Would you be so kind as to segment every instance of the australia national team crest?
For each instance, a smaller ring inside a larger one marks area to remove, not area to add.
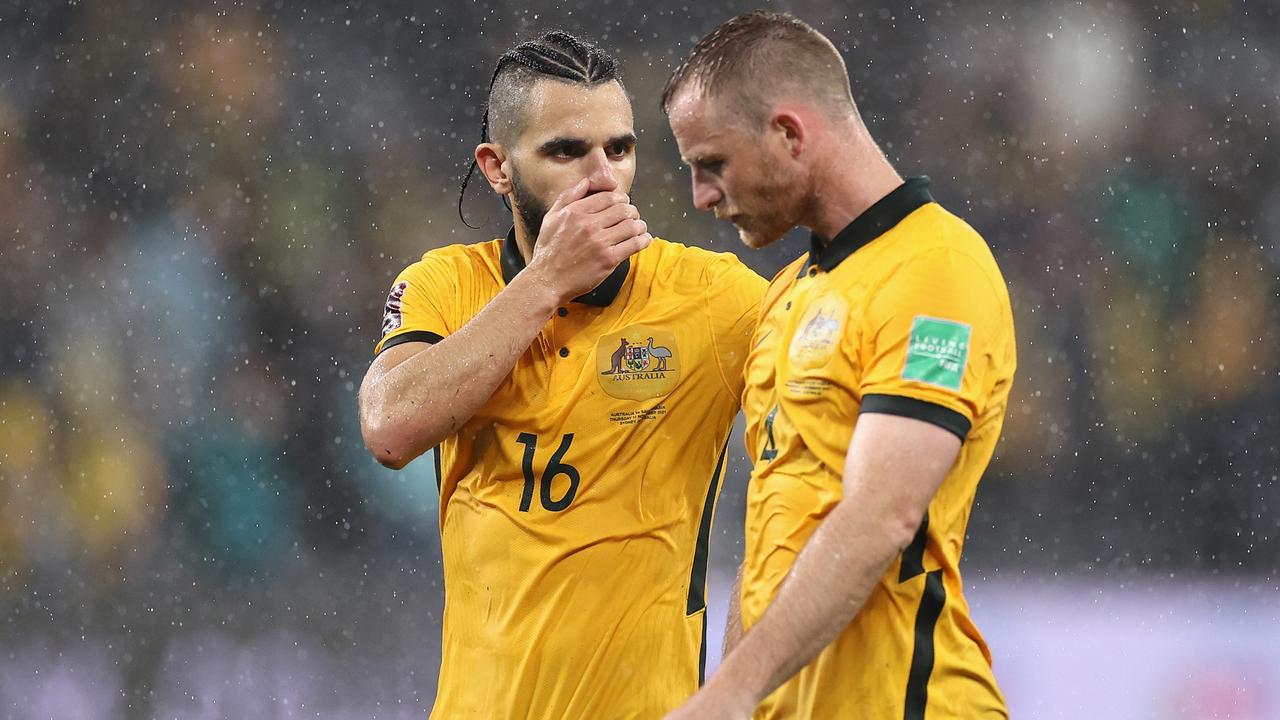
[[[789,350],[789,356],[792,364],[801,369],[815,369],[824,365],[830,361],[839,348],[843,329],[848,313],[848,306],[841,296],[829,295],[817,299],[808,307],[795,331]]]
[[[602,336],[597,345],[597,376],[604,391],[611,396],[624,399],[642,400],[666,396],[679,381],[681,362],[673,333],[649,326],[632,325],[619,332]]]

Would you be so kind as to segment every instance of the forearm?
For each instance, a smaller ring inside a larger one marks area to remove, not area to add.
[[[846,498],[826,517],[804,547],[765,614],[742,639],[711,682],[731,683],[757,703],[819,655],[856,616],[892,560],[911,539],[907,528],[888,528],[889,520]]]
[[[731,653],[743,636],[743,626],[741,618],[740,603],[743,567],[740,563],[738,568],[730,599],[725,629],[724,640],[722,644],[722,657],[727,657]]]
[[[376,455],[384,453],[413,459],[459,429],[492,395],[553,314],[558,302],[556,295],[530,273],[521,273],[461,329],[385,372],[362,390],[362,408],[366,425],[393,429],[398,448],[373,448]]]

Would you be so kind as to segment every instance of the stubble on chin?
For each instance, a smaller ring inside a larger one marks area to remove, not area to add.
[[[792,227],[776,219],[771,222],[753,222],[746,226],[738,226],[739,238],[749,249],[761,249],[775,243]]]
[[[799,178],[784,178],[772,171],[752,194],[756,198],[768,199],[759,204],[762,212],[742,215],[746,222],[738,227],[740,240],[750,249],[761,249],[776,243],[793,228],[800,224],[799,220],[805,210],[807,198],[811,196],[798,186]]]
[[[750,249],[757,250],[767,246],[771,241],[760,235],[754,231],[738,227],[740,241]]]

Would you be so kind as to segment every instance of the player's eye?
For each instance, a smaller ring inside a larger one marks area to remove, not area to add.
[[[714,175],[720,175],[723,169],[724,161],[720,159],[707,159],[694,162],[696,168]]]
[[[567,142],[558,143],[545,147],[545,153],[550,157],[556,159],[571,159],[580,157],[584,155],[586,151],[584,147],[581,143]]]
[[[618,157],[624,157],[630,153],[632,147],[629,143],[621,142],[616,142],[608,146],[607,151],[611,156]]]

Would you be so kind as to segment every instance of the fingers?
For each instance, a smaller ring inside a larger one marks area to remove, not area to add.
[[[647,224],[641,219],[626,219],[600,231],[597,236],[605,247],[616,245],[630,238],[645,234],[647,230]]]
[[[618,261],[647,246],[652,239],[648,232],[647,224],[641,219],[639,210],[629,202],[629,196],[620,192],[599,192],[584,196],[585,188],[582,181],[560,194],[553,208],[559,211],[553,214],[549,211],[543,225],[554,222],[569,232],[564,237],[592,238],[599,251],[605,251],[605,259],[617,255]],[[619,251],[614,251],[613,247],[633,239],[638,239]]]
[[[653,237],[649,233],[645,232],[638,235],[633,236],[614,245],[609,249],[616,263],[620,263],[628,257],[645,249],[651,244]]]
[[[576,214],[593,214],[598,213],[616,205],[625,205],[629,202],[629,198],[625,193],[617,192],[598,192],[579,199],[564,208]]]
[[[593,220],[597,222],[599,228],[609,228],[621,222],[628,220],[636,220],[640,219],[640,215],[639,210],[630,204],[616,204],[608,207],[596,213]]]
[[[590,186],[590,182],[587,178],[583,178],[574,185],[560,193],[549,210],[549,212],[563,209],[569,205],[582,199],[586,196],[587,191]]]

